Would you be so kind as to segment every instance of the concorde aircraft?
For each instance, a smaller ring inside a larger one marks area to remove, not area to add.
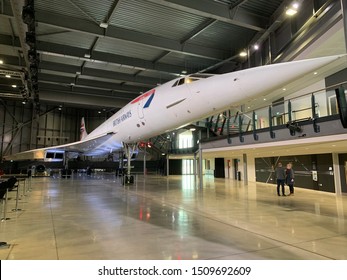
[[[43,158],[47,159],[62,158],[63,154],[74,155],[81,154],[91,156],[111,153],[116,150],[123,149],[130,161],[132,151],[134,151],[138,142],[183,126],[213,114],[218,113],[229,108],[233,105],[238,104],[265,94],[299,78],[338,59],[343,56],[324,57],[262,66],[224,74],[214,75],[200,73],[177,78],[144,93],[130,102],[89,134],[85,132],[84,121],[81,127],[83,134],[81,140],[73,143],[23,152],[4,158],[14,160],[32,158]],[[130,167],[127,173],[130,177]]]

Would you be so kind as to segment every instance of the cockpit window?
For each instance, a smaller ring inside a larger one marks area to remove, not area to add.
[[[185,83],[185,78],[181,78],[178,82],[177,86],[178,85],[181,85]]]
[[[215,75],[211,74],[207,74],[201,73],[199,74],[193,74],[189,76],[184,77],[176,81],[172,86],[173,87],[175,87],[184,84],[188,84],[198,80],[207,78]]]

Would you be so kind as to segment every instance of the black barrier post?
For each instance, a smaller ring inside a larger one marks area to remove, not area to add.
[[[345,92],[344,88],[341,86],[340,88],[336,89],[335,90],[336,96],[339,112],[341,122],[343,127],[346,128],[347,128],[347,106]]]
[[[23,210],[18,208],[19,193],[19,182],[18,180],[18,184],[16,188],[16,204],[14,209],[12,209],[13,212],[17,211],[21,211]]]
[[[242,124],[243,120],[241,115],[239,115],[239,138],[240,142],[244,142],[244,140],[242,128]]]
[[[273,128],[272,113],[272,108],[273,107],[269,106],[269,128],[270,136],[273,140],[275,137],[275,133],[273,132]]]
[[[228,144],[232,144],[232,141],[230,131],[230,115],[227,120],[227,140]]]
[[[311,104],[313,123],[314,132],[317,133],[321,132],[320,131],[320,127],[321,126],[317,125],[316,120],[318,116],[317,111],[316,113],[316,108],[315,97],[313,93],[311,96]]]
[[[2,219],[1,217],[1,221],[5,221],[11,219],[6,217],[7,215],[7,208],[8,192],[8,188],[6,188],[6,194],[4,202],[4,214]]]
[[[252,118],[253,134],[253,136],[254,140],[258,140],[259,138],[257,134],[256,133],[256,115],[255,111],[253,111]]]

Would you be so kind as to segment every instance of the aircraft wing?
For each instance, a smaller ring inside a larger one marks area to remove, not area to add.
[[[5,160],[14,160],[12,161],[21,160],[27,160],[31,159],[52,161],[63,160],[63,153],[82,154],[98,154],[99,149],[101,153],[105,151],[101,148],[104,143],[114,135],[114,133],[110,132],[92,138],[79,141],[67,144],[38,149],[30,150],[7,156],[3,156]],[[56,159],[55,154],[59,154],[62,156]]]

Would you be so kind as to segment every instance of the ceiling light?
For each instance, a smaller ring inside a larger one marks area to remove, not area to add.
[[[295,2],[292,4],[292,7],[297,10],[299,7],[299,3]]]
[[[186,70],[182,70],[181,73],[183,74],[187,74],[187,71]]]
[[[281,89],[284,91],[286,91],[286,88]]]
[[[100,27],[106,29],[108,27],[108,23],[106,22],[101,22],[99,25]]]
[[[286,10],[286,15],[291,16],[295,15],[297,12],[298,11],[292,8],[290,8]]]
[[[4,63],[3,60],[0,60],[0,64],[3,64]]]
[[[16,85],[12,85],[13,88],[16,88],[18,86]]]
[[[195,131],[197,129],[195,128],[190,128],[190,131]]]
[[[317,72],[312,73],[315,75],[316,75],[319,73]]]
[[[294,15],[298,12],[299,4],[296,2],[294,2],[291,6],[291,7],[286,10],[286,14],[289,16],[293,16]]]
[[[241,51],[239,55],[242,57],[246,57],[247,56],[247,52],[245,51]]]
[[[11,75],[7,74],[4,76],[7,78],[11,78]]]
[[[259,48],[259,44],[258,46],[257,44],[253,46],[253,48],[254,50],[258,50]]]
[[[92,56],[89,54],[84,54],[85,59],[86,58],[90,58]]]

